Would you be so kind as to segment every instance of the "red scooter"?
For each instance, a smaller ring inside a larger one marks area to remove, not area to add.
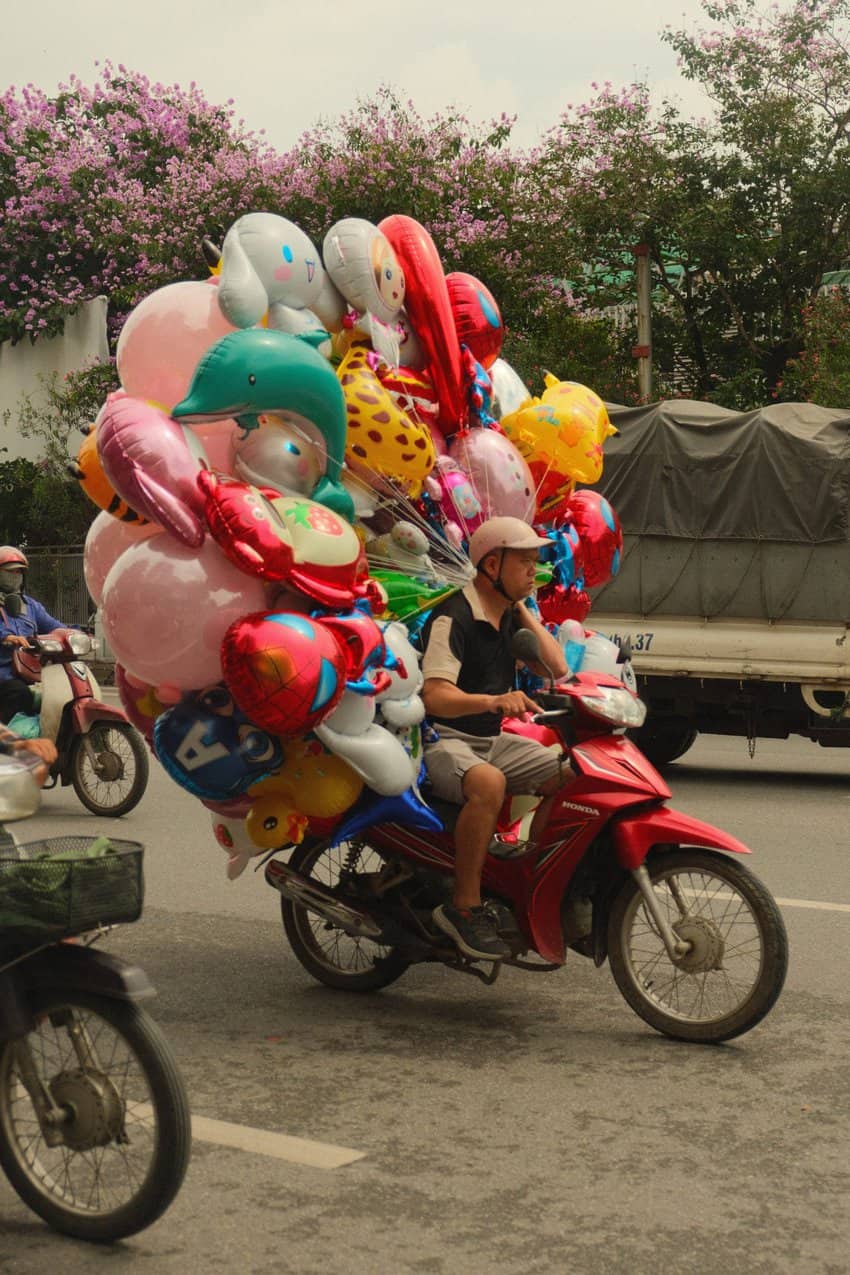
[[[39,734],[54,741],[59,754],[46,787],[72,784],[80,802],[96,815],[117,817],[135,808],[146,790],[149,773],[147,749],[142,738],[119,707],[102,702],[98,683],[84,660],[94,654],[95,645],[91,636],[81,631],[62,630],[31,639],[27,648],[15,648],[12,666],[19,677],[40,689]]]
[[[272,858],[266,865],[266,880],[281,893],[283,926],[297,959],[318,981],[333,987],[367,992],[395,982],[412,962],[436,961],[492,984],[504,964],[535,972],[560,969],[570,948],[601,966],[607,957],[617,986],[633,1010],[660,1033],[686,1041],[719,1042],[749,1031],[770,1011],[781,991],[787,970],[787,937],[780,911],[766,887],[737,859],[750,851],[732,836],[666,806],[670,788],[624,732],[643,724],[645,705],[614,675],[587,672],[534,696],[544,709],[520,729],[566,747],[574,772],[553,800],[545,833],[535,845],[517,838],[517,825],[505,822],[493,842],[482,877],[482,894],[512,955],[491,965],[467,960],[431,922],[433,908],[450,897],[454,852],[451,833],[425,833],[395,823],[375,826],[353,840],[336,845],[330,840],[304,842],[286,863]],[[536,638],[524,630],[514,648],[519,659],[540,660]],[[433,801],[448,828],[458,808]]]

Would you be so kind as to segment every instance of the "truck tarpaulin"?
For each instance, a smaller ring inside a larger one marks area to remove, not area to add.
[[[674,400],[637,408],[608,407],[619,433],[606,441],[604,474],[596,487],[611,501],[624,527],[625,549],[621,573],[595,595],[594,610],[648,615],[751,616],[765,619],[832,620],[850,618],[850,412],[808,404],[778,404],[743,414],[692,400]]]

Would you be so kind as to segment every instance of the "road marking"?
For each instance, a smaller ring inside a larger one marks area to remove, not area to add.
[[[347,1148],[200,1116],[192,1115],[191,1122],[193,1139],[279,1159],[304,1166],[328,1170],[341,1167],[365,1158],[366,1153]],[[134,1104],[134,1116],[154,1119],[154,1109],[148,1104]]]
[[[366,1153],[347,1148],[199,1116],[192,1115],[192,1137],[202,1141],[279,1159],[304,1166],[328,1170],[338,1168],[365,1158]]]
[[[780,907],[797,908],[803,908],[844,913],[850,913],[850,904],[835,903],[820,901],[800,899],[776,898],[776,902]]]

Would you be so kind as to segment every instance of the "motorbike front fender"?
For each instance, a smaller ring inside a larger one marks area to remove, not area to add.
[[[721,850],[737,854],[751,854],[750,848],[732,836],[713,826],[674,810],[662,806],[616,821],[611,829],[617,860],[622,867],[630,871],[639,867],[645,860],[651,848],[657,844],[694,846]]]
[[[84,734],[100,722],[113,723],[126,723],[128,720],[125,713],[119,708],[95,699],[84,698],[73,701],[70,708],[76,733]]]
[[[129,1002],[138,1002],[153,997],[156,993],[147,975],[141,968],[105,951],[71,943],[58,943],[32,955],[14,966],[15,982],[26,991],[45,990],[69,991],[74,990]]]

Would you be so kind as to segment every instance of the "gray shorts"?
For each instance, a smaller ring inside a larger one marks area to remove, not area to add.
[[[497,767],[506,777],[508,794],[535,794],[550,779],[560,773],[564,754],[536,741],[508,733],[486,737],[471,735],[441,724],[436,728],[440,737],[438,742],[425,746],[424,760],[435,794],[445,800],[459,804],[464,803],[463,782],[466,772],[473,767],[485,762]]]

